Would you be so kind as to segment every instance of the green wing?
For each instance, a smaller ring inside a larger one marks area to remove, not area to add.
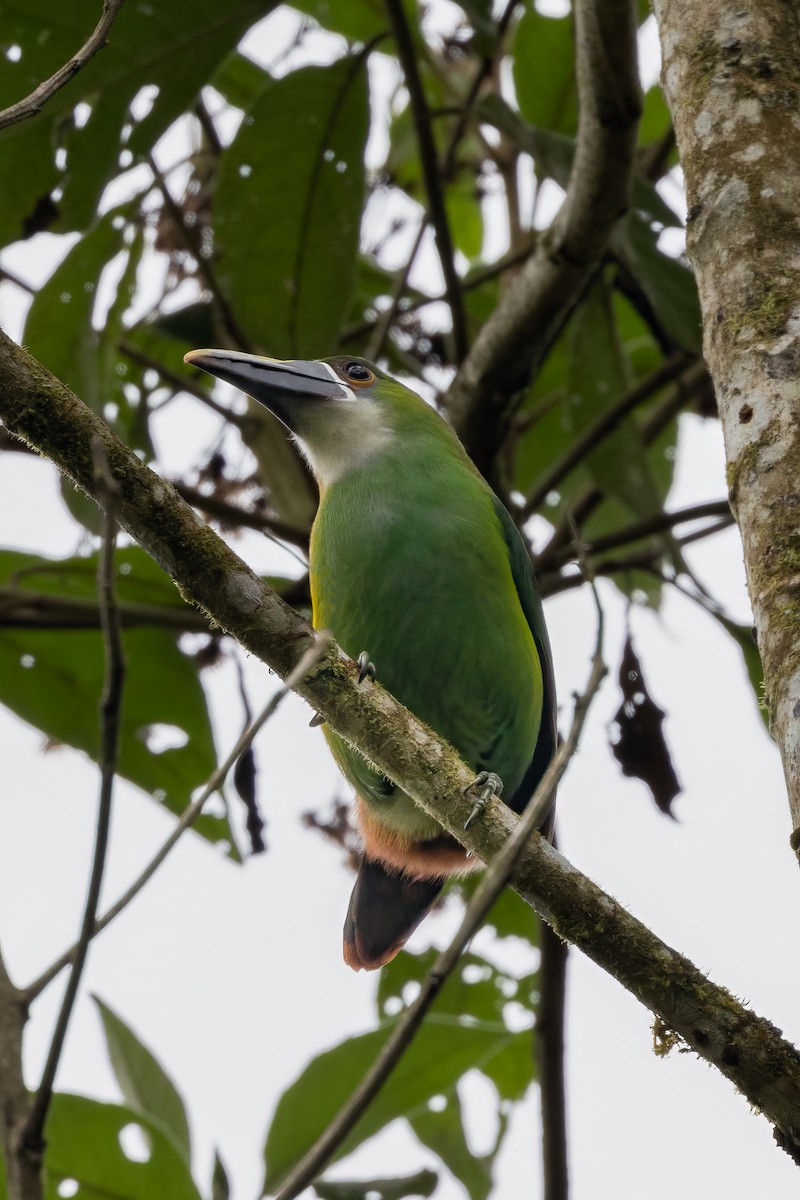
[[[521,811],[526,805],[555,752],[557,741],[557,709],[552,658],[540,594],[528,550],[509,512],[493,493],[493,503],[509,553],[512,575],[522,608],[533,636],[542,668],[543,686],[543,709],[539,735],[530,766],[519,789],[507,802],[517,811]]]

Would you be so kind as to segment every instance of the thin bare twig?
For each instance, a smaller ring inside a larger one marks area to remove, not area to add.
[[[53,629],[98,629],[101,625],[101,610],[96,600],[39,592],[20,587],[0,586],[0,628]],[[150,626],[165,628],[177,632],[211,633],[210,621],[201,612],[186,605],[164,605],[117,601],[117,608],[123,628]]]
[[[123,340],[118,346],[119,351],[128,359],[147,370],[153,370],[163,381],[177,392],[182,392],[192,396],[237,428],[242,429],[249,424],[248,418],[220,404],[201,387],[193,382],[186,372],[179,374],[131,343]]]
[[[7,281],[30,295],[35,295],[37,289],[25,280],[5,267],[0,266],[0,282]]]
[[[183,210],[171,194],[167,183],[152,154],[148,152],[146,160],[172,219],[176,229],[196,263],[199,274],[212,296],[221,319],[226,331],[239,350],[252,353],[253,347],[236,320],[230,304],[219,284],[208,257],[204,255],[197,230],[187,224]]]
[[[374,322],[374,330],[365,357],[375,360],[380,356],[392,325],[400,310],[405,289],[429,222],[429,214],[425,213],[405,265],[398,274],[390,305]],[[440,174],[443,185],[451,179],[455,167],[457,150],[466,128],[473,105],[487,76],[491,72],[493,64],[491,57],[481,61],[465,101],[459,112],[459,118],[448,142]],[[510,0],[497,25],[497,43],[499,47],[519,0]],[[402,307],[402,312],[406,313],[438,300],[450,302],[451,290],[446,278],[446,290],[443,296],[434,298],[425,298]],[[518,265],[516,261],[503,260],[503,265],[487,268],[480,283],[511,266]],[[458,278],[459,294],[479,285],[477,281]],[[354,331],[346,331],[341,340],[367,331],[363,326]],[[527,250],[517,260],[523,261],[531,251]],[[454,332],[456,317],[454,312]]]
[[[628,545],[652,535],[674,529],[676,526],[709,517],[724,517],[726,525],[734,521],[727,501],[721,500],[691,506],[672,512],[660,512],[632,523],[604,536],[593,539],[585,543],[586,552],[591,555],[602,553]],[[536,560],[537,571],[549,571],[567,562],[574,555],[571,546],[566,545],[549,552],[543,552]],[[716,531],[719,522],[709,529]]]
[[[602,657],[603,619],[598,605],[598,638],[588,682],[583,692],[576,700],[574,715],[569,733],[545,772],[523,814],[491,863],[467,908],[459,928],[449,946],[439,954],[423,982],[416,1000],[405,1012],[362,1081],[276,1194],[276,1200],[293,1200],[323,1169],[387,1080],[408,1048],[444,983],[455,967],[466,945],[479,927],[511,876],[535,830],[539,827],[550,806],[555,789],[577,747],[587,712],[606,672]]]
[[[379,315],[374,325],[372,334],[365,355],[368,359],[375,361],[380,357],[393,322],[396,318],[402,298],[428,225],[428,219],[425,215],[420,224],[412,247],[405,264],[397,274],[393,287],[391,301],[387,309]],[[449,298],[447,291],[443,297],[445,301]]]
[[[523,518],[535,512],[550,492],[595,449],[597,445],[614,432],[626,417],[686,370],[689,365],[685,354],[677,354],[664,363],[607,410],[602,413],[580,434],[562,457],[552,464],[531,490],[522,509]]]
[[[273,535],[277,538],[307,552],[310,531],[299,528],[274,516],[266,516],[227,502],[212,494],[207,495],[198,489],[178,481],[173,481],[173,485],[178,493],[192,506],[225,523],[252,529]]]
[[[446,210],[438,157],[432,131],[431,120],[414,46],[401,0],[384,0],[392,27],[399,57],[409,92],[411,109],[416,131],[422,169],[427,194],[430,217],[434,230],[452,318],[456,360],[459,364],[468,352],[468,334],[460,279],[455,267],[454,250],[448,216]]]
[[[678,416],[690,401],[711,384],[703,362],[697,361],[677,380],[674,392],[645,419],[640,430],[642,445],[651,446],[672,420]],[[605,498],[603,491],[596,487],[591,487],[571,504],[567,515],[562,516],[549,541],[542,551],[540,556],[549,558],[557,549],[571,543],[570,519],[580,527]]]
[[[339,336],[340,343],[345,344],[351,340],[377,330],[391,312],[391,317],[386,322],[389,326],[397,315],[404,317],[429,305],[447,302],[447,292],[432,296],[426,295],[404,302],[403,292],[419,246],[416,243],[405,265],[396,277],[391,306],[376,317],[363,320],[344,329]],[[529,258],[533,248],[532,244],[501,258],[491,265],[470,271],[461,281],[462,291],[466,293],[520,265]],[[385,336],[375,350],[373,341],[364,356],[376,361],[385,343]],[[398,286],[402,280],[402,289]]]
[[[93,922],[89,935],[91,939],[104,930],[130,903],[159,868],[183,834],[196,820],[210,796],[220,788],[239,757],[246,751],[262,728],[271,718],[287,694],[298,686],[322,659],[331,647],[332,639],[328,633],[318,633],[312,645],[287,677],[282,688],[274,694],[253,722],[246,728],[225,760],[214,770],[198,796],[187,806],[174,828],[156,853],[134,881],[110,908]],[[21,990],[26,1003],[31,1003],[58,974],[75,959],[79,947],[76,943],[51,964],[42,974]]]
[[[98,595],[105,649],[105,678],[101,703],[101,782],[95,842],[91,873],[79,937],[72,958],[72,967],[62,1001],[39,1087],[35,1096],[21,1141],[22,1149],[38,1161],[45,1147],[43,1132],[52,1096],[55,1079],[94,928],[106,858],[114,781],[116,772],[126,665],[123,652],[120,617],[117,609],[114,582],[114,556],[116,540],[115,510],[118,487],[111,474],[103,443],[97,437],[92,444],[96,490],[103,507],[103,540],[98,565]]]
[[[22,100],[0,112],[0,130],[22,121],[37,114],[58,90],[65,86],[107,42],[107,36],[113,23],[123,6],[125,0],[104,0],[101,18],[90,37],[77,53],[49,79],[39,84],[35,90]]]

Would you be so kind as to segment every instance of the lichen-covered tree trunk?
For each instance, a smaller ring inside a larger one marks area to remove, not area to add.
[[[782,755],[793,822],[792,845],[800,850],[800,8],[796,0],[762,0],[744,5],[736,0],[655,0],[663,57],[663,83],[673,117],[688,195],[687,249],[695,269],[703,313],[704,351],[716,390],[725,439],[731,503],[740,527],[772,727]]]

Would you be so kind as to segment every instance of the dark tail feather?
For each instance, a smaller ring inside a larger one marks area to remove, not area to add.
[[[444,878],[428,879],[413,879],[399,873],[390,873],[379,861],[362,859],[344,925],[344,961],[353,969],[373,970],[382,966],[394,957],[435,902],[445,882]]]

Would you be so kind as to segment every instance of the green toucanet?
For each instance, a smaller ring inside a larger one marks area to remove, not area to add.
[[[364,360],[343,356],[311,361],[281,361],[225,350],[195,350],[185,360],[236,386],[272,411],[294,435],[317,480],[321,497],[309,544],[314,626],[329,629],[348,655],[369,654],[382,685],[453,745],[476,772],[493,772],[503,781],[505,801],[518,812],[525,807],[554,752],[556,708],[551,658],[541,605],[527,550],[509,514],[480,475],[445,420],[414,393]],[[336,761],[357,792],[356,812],[364,850],[344,929],[344,958],[351,967],[373,969],[392,959],[434,903],[447,877],[480,866],[428,815],[327,726],[324,732]]]

